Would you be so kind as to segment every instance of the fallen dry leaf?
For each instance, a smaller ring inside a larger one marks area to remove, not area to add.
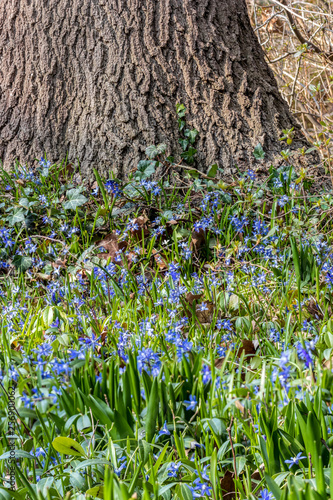
[[[231,500],[236,498],[235,488],[234,481],[234,473],[228,470],[227,470],[224,476],[221,480],[220,482],[221,488],[223,492],[223,500]]]
[[[209,324],[211,323],[213,319],[214,309],[214,304],[211,302],[205,302],[201,304],[197,304],[196,309],[196,316],[198,320],[201,324]],[[205,303],[206,309],[202,310],[201,308]]]
[[[256,354],[256,349],[253,341],[249,340],[243,340],[241,348],[241,352],[245,351],[245,356],[252,357]]]
[[[203,293],[199,294],[193,294],[190,292],[189,291],[186,295],[186,301],[192,306],[194,301],[198,301],[203,295]]]
[[[322,320],[324,316],[321,310],[318,306],[316,300],[312,298],[309,302],[306,307],[307,310],[310,315],[317,319]]]
[[[240,411],[244,416],[245,411],[245,407],[241,404],[239,400],[235,400],[235,405],[238,410],[240,410]]]
[[[67,260],[65,258],[62,262],[62,260],[58,258],[59,259],[57,259],[53,262],[52,263],[52,267],[56,269],[60,267],[60,268],[64,268],[68,267],[66,265]]]
[[[161,253],[154,249],[153,248],[152,252],[154,259],[157,264],[159,269],[162,270],[164,270],[168,268],[168,264],[167,264],[166,260],[164,260],[161,254]]]
[[[225,358],[218,358],[217,360],[216,358],[214,364],[217,369],[220,369],[222,366]]]
[[[133,224],[134,224],[138,225],[138,229],[136,229],[130,230],[131,235],[137,240],[141,242],[143,237],[144,238],[145,238],[149,236],[150,232],[147,226],[148,218],[149,217],[144,216],[140,216],[132,220]]]
[[[256,481],[260,481],[264,472],[265,468],[264,464],[261,464],[258,469],[257,469],[252,473],[251,478],[252,479]]]
[[[35,276],[38,278],[46,281],[51,279],[51,275],[50,274],[46,274],[38,272],[37,273],[36,271]]]
[[[97,257],[104,259],[110,258],[111,262],[115,262],[116,258],[120,252],[126,249],[128,245],[126,241],[118,241],[118,237],[114,231],[103,239],[95,243],[97,247],[102,247],[107,251],[97,254]]]
[[[331,358],[323,362],[323,367],[327,369],[333,369],[333,358]]]
[[[192,250],[197,253],[203,245],[205,242],[206,236],[205,231],[201,228],[200,227],[199,231],[193,231],[190,246],[191,250]]]

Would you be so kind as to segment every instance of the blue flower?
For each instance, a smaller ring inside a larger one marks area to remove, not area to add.
[[[259,500],[272,500],[274,498],[272,493],[270,492],[266,489],[264,489],[263,491],[262,489],[261,496],[260,495]]]
[[[21,399],[24,404],[25,407],[28,408],[33,408],[33,402],[31,398],[24,392],[23,393]]]
[[[204,384],[207,384],[211,379],[211,371],[209,366],[208,365],[204,365],[201,371],[202,375],[202,379]]]
[[[186,409],[195,411],[197,406],[197,403],[196,396],[190,395],[189,400],[184,400],[184,404],[186,405]]]
[[[255,172],[251,169],[250,169],[245,173],[245,177],[248,177],[249,179],[254,181],[256,177]]]
[[[194,490],[196,493],[200,492],[200,495],[203,496],[205,495],[210,496],[211,492],[211,488],[212,489],[210,485],[206,483],[202,483],[199,477],[192,483],[195,485]]]
[[[297,457],[292,457],[288,460],[285,460],[285,463],[289,465],[289,469],[294,465],[298,465],[300,460],[306,459],[306,457],[301,455],[303,454],[300,452],[295,456]]]
[[[283,207],[289,202],[289,199],[287,195],[283,195],[278,201],[278,206]]]
[[[236,230],[237,232],[242,233],[244,229],[244,228],[249,222],[245,215],[241,218],[239,218],[235,215],[229,217],[229,221],[230,220],[232,225]]]
[[[119,186],[117,182],[113,180],[109,180],[105,182],[105,187],[108,193],[112,192],[111,193],[116,197],[118,197],[119,196],[121,192]]]
[[[48,205],[48,201],[45,195],[40,195],[39,198],[39,200],[42,206],[47,207]]]
[[[168,476],[171,477],[177,477],[178,471],[181,466],[181,463],[178,463],[170,462],[168,466]]]
[[[124,456],[119,459],[119,460],[121,463],[119,467],[114,467],[114,471],[117,476],[120,477],[121,472],[125,467],[126,469],[127,464],[127,460],[126,456]]]
[[[52,396],[52,403],[55,404],[57,403],[58,395],[61,395],[61,389],[59,389],[55,386],[52,386],[52,391],[50,392],[50,396]]]
[[[170,432],[167,427],[167,422],[165,421],[163,426],[162,428],[158,433],[158,437],[162,435],[170,435]]]
[[[197,310],[202,311],[208,310],[208,307],[206,303],[203,303],[197,306]]]

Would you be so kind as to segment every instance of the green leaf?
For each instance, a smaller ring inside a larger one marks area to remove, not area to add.
[[[162,213],[162,217],[166,219],[167,220],[172,220],[173,218],[173,212],[171,210],[167,210]]]
[[[101,486],[95,486],[91,488],[85,492],[86,496],[89,495],[95,498],[105,499],[104,498],[104,490],[103,485],[99,485]]]
[[[180,484],[181,483],[173,482],[171,483],[170,483],[164,486],[160,489],[158,491],[158,496],[163,496],[163,494],[167,492],[169,489],[178,484]]]
[[[97,170],[95,169],[93,169],[94,174],[96,178],[97,183],[102,195],[106,211],[109,207],[107,194],[105,188],[104,184]]]
[[[70,482],[73,487],[78,489],[79,490],[84,491],[86,488],[87,487],[85,478],[82,475],[75,471],[71,471],[69,479],[70,479]]]
[[[188,169],[187,174],[192,176],[196,178],[200,177],[199,176],[199,173],[195,170],[189,170]]]
[[[278,226],[273,226],[266,236],[262,239],[266,239],[274,235],[275,233],[279,228]]]
[[[189,140],[191,144],[195,144],[194,143],[199,132],[195,129],[189,130],[188,128],[184,133],[185,135]]]
[[[18,208],[20,209],[15,209],[15,210],[12,215],[10,215],[7,219],[8,222],[10,226],[14,226],[16,223],[24,221],[25,217],[25,216],[23,208]]]
[[[147,147],[146,150],[146,155],[147,155],[149,159],[153,159],[157,156],[165,153],[167,148],[166,144],[158,144],[157,146],[153,145]]]
[[[70,438],[66,437],[58,437],[53,440],[52,445],[55,449],[57,451],[63,454],[77,456],[85,456],[85,453],[81,445],[74,440]]]
[[[145,179],[154,174],[155,172],[155,168],[158,162],[150,160],[142,160],[138,163],[137,170],[134,175],[135,177],[136,178],[140,180]]]
[[[75,467],[75,471],[88,467],[100,465],[112,465],[111,462],[105,459],[88,459],[83,461]]]
[[[214,178],[216,176],[218,168],[218,165],[217,164],[213,164],[208,171],[207,175]]]
[[[276,500],[280,500],[280,498],[282,494],[282,492],[279,487],[275,482],[269,475],[265,473],[265,477],[267,484],[269,488],[273,494]]]
[[[83,194],[82,196],[81,190],[78,188],[74,189],[72,189],[68,191],[67,190],[66,196],[68,197],[68,201],[63,204],[64,209],[70,209],[74,210],[78,207],[84,205],[88,200]]]
[[[221,201],[222,199],[223,203],[227,204],[231,204],[232,200],[232,198],[230,194],[229,193],[221,192],[220,197],[221,195]]]
[[[187,151],[186,150],[189,144],[189,141],[186,139],[179,139],[178,141],[181,146],[183,151]]]
[[[26,490],[16,491],[10,490],[6,488],[2,487],[0,487],[0,500],[25,500],[26,496]]]
[[[153,437],[155,433],[156,425],[156,421],[158,413],[159,408],[158,389],[158,379],[154,378],[149,398],[147,409],[147,414],[145,427],[146,433],[146,438],[147,442],[151,442]]]
[[[176,489],[176,495],[182,500],[192,500],[193,498],[192,492],[191,491],[189,485],[188,485],[184,483],[182,484],[178,484],[177,488]]]
[[[236,310],[239,306],[239,297],[237,295],[233,294],[230,297],[228,307],[229,305],[229,309],[232,311]]]
[[[211,456],[210,465],[210,478],[214,493],[214,498],[218,498],[217,491],[218,478],[217,459],[217,451],[215,447]]]
[[[79,393],[84,400],[87,407],[91,409],[94,416],[102,425],[106,425],[110,428],[112,425],[114,415],[112,411],[109,407],[105,402],[98,398],[94,398],[90,393],[87,398],[79,388]]]
[[[17,270],[24,272],[32,266],[32,258],[28,256],[15,255],[13,259],[13,263]]]
[[[179,131],[181,132],[184,128],[186,124],[186,123],[183,119],[182,121],[179,117],[178,121]]]
[[[131,428],[128,423],[123,417],[117,410],[114,410],[114,424],[111,429],[110,433],[112,438],[115,440],[122,440],[128,438],[126,437],[134,438],[134,434]]]
[[[27,452],[23,450],[15,450],[15,457],[18,458],[23,458],[34,459],[34,456]],[[6,459],[10,458],[10,451],[6,452],[0,456],[0,460],[8,460]]]
[[[305,154],[308,154],[317,149],[316,147],[312,147],[308,149],[305,151]]]
[[[263,159],[265,157],[265,153],[260,143],[259,142],[255,148],[253,153],[255,158],[258,159]]]
[[[297,281],[300,281],[301,277],[300,264],[299,255],[296,244],[295,240],[292,238],[290,238],[290,240],[292,251],[293,258],[295,270],[296,277]]]
[[[22,198],[19,200],[19,204],[25,208],[28,209],[29,207],[29,200],[26,198]]]
[[[186,106],[185,108],[184,104],[176,104],[176,108],[177,112],[179,118],[183,118],[185,116],[186,112]]]
[[[182,153],[181,156],[187,163],[192,164],[194,161],[194,157],[197,152],[197,149],[190,147],[188,150],[188,151]]]

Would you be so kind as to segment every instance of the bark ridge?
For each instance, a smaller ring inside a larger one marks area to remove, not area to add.
[[[295,148],[306,144],[285,102],[280,95],[273,75],[264,59],[262,50],[250,25],[245,0],[3,0],[0,4],[0,156],[6,167],[16,158],[25,163],[45,152],[53,162],[68,154],[70,160],[79,159],[83,172],[88,174],[94,166],[103,174],[112,171],[121,177],[142,160],[146,146],[163,142],[167,144],[169,153],[180,151],[175,105],[181,101],[188,109],[187,123],[201,132],[196,146],[199,151],[199,166],[203,169],[216,162],[228,173],[232,172],[236,163],[240,166],[252,166],[254,146],[260,141],[269,159],[282,149],[278,139],[282,128],[296,127],[300,138],[295,144]]]

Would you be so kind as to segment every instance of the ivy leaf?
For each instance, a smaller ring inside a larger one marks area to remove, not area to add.
[[[197,152],[197,149],[190,147],[188,151],[182,153],[181,156],[188,164],[192,164],[194,161],[194,157]]]
[[[176,108],[177,112],[179,118],[183,118],[184,117],[186,113],[186,109],[184,105],[185,104],[176,104]]]
[[[190,129],[186,129],[184,133],[185,135],[189,140],[191,144],[195,144],[194,143],[199,132],[195,129],[189,130]]]
[[[19,204],[25,208],[28,209],[29,207],[29,202],[28,198],[22,198],[19,200]]]
[[[216,176],[217,172],[218,166],[217,164],[213,164],[208,171],[207,175],[214,178]]]
[[[28,256],[15,255],[13,259],[13,263],[17,270],[24,272],[32,266],[32,258]]]
[[[178,140],[180,145],[181,145],[183,151],[187,151],[186,150],[189,144],[189,141],[186,139],[180,139]]]
[[[199,175],[198,171],[194,170],[188,170],[187,173],[190,176],[197,178],[199,177]]]
[[[16,208],[12,215],[7,218],[7,220],[10,226],[14,226],[16,223],[24,221],[25,217],[24,210],[21,208]]]
[[[253,153],[255,158],[258,159],[264,159],[266,153],[264,151],[260,143],[259,142],[255,148]]]
[[[186,123],[183,119],[182,121],[179,117],[178,121],[179,131],[181,132],[184,128],[186,124]]]
[[[148,178],[150,176],[155,173],[155,169],[158,162],[149,160],[142,160],[138,163],[137,170],[134,175],[136,176],[134,177],[140,180]]]
[[[230,194],[228,193],[222,192],[221,194],[221,198],[223,202],[223,203],[230,204],[232,202],[232,198]]]
[[[74,440],[70,438],[64,437],[58,437],[53,440],[52,445],[55,450],[63,454],[77,456],[85,456],[85,453],[81,445]]]
[[[158,144],[157,146],[153,145],[147,147],[146,150],[146,155],[147,155],[149,159],[153,159],[157,156],[165,153],[167,148],[166,144]]]
[[[66,209],[70,209],[74,210],[78,207],[84,205],[88,200],[83,194],[82,196],[81,190],[79,188],[68,190],[66,194],[68,199],[68,201],[62,205]]]
[[[173,212],[171,210],[167,210],[162,213],[162,217],[168,220],[172,220],[173,218]]]
[[[153,162],[149,160],[140,160],[137,166],[137,171],[141,172],[145,172],[145,171],[148,167],[152,165]]]
[[[37,218],[37,217],[34,213],[30,212],[29,211],[24,220],[25,226],[29,229],[31,229],[36,226],[34,224]]]

